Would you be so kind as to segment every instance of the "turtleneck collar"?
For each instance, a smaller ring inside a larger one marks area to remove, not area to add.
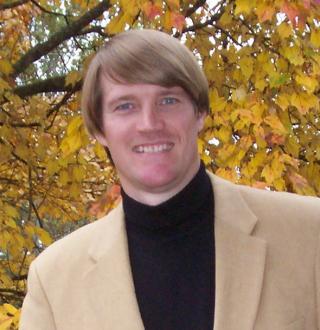
[[[193,178],[184,189],[168,200],[156,206],[151,206],[140,203],[127,195],[122,188],[121,194],[123,199],[123,204],[126,221],[135,225],[146,229],[155,230],[163,228],[176,227],[193,220],[195,215],[198,219],[206,209],[206,205],[213,202],[211,182],[205,170],[204,164],[201,162],[200,168]]]

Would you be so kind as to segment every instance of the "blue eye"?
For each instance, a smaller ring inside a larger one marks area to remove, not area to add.
[[[166,97],[162,99],[160,103],[162,105],[172,105],[178,103],[178,99],[173,97]]]
[[[115,107],[116,112],[117,111],[119,110],[121,111],[130,110],[134,108],[134,105],[131,103],[124,103],[122,104],[121,104]]]

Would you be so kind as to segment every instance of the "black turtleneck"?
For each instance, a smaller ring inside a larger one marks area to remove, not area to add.
[[[123,190],[122,193],[128,239],[129,254],[137,299],[144,325],[146,330],[213,330],[213,325],[215,286],[214,219],[214,207],[212,186],[202,163],[196,175],[186,187],[176,195],[159,205],[155,206],[149,206],[138,202],[129,197]]]

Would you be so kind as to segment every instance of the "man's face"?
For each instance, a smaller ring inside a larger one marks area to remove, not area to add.
[[[167,88],[156,85],[146,84],[121,84],[110,81],[105,76],[101,80],[103,96],[102,104],[103,110],[103,120],[104,136],[97,136],[98,140],[104,145],[108,147],[117,170],[122,185],[127,194],[139,201],[151,204],[156,204],[148,198],[149,194],[162,196],[161,200],[166,200],[178,192],[192,179],[199,167],[199,157],[197,149],[197,136],[203,125],[204,115],[196,115],[191,99],[185,91],[180,87]]]

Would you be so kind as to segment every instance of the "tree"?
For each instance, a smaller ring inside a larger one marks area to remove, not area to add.
[[[0,329],[16,328],[19,317],[19,308],[25,295],[27,271],[31,261],[51,242],[108,211],[119,200],[119,189],[115,172],[102,147],[87,136],[80,114],[80,90],[84,72],[96,49],[116,34],[126,29],[144,27],[162,30],[182,40],[194,53],[203,67],[209,82],[211,111],[198,142],[203,161],[213,172],[234,182],[274,190],[282,190],[301,194],[320,196],[320,126],[319,118],[320,34],[320,0],[218,0],[214,1],[194,0],[102,0],[20,0],[2,1],[0,7],[0,192]]]

